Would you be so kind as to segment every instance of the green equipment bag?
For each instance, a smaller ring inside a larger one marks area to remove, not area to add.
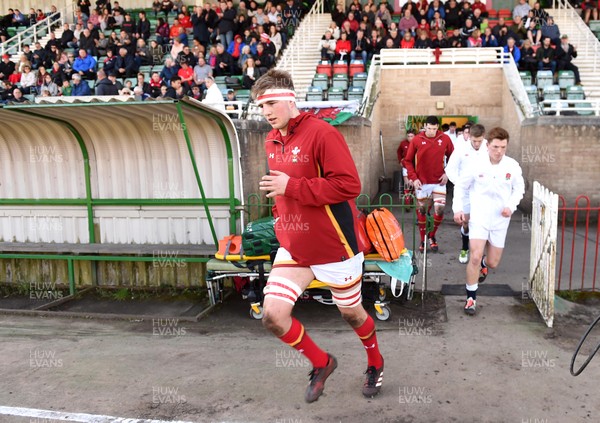
[[[279,243],[276,237],[274,226],[275,221],[273,217],[265,217],[248,223],[242,234],[242,245],[245,256],[254,256],[269,255],[272,251],[276,251],[279,247]]]

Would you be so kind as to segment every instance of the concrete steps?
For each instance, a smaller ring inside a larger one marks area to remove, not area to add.
[[[572,61],[577,66],[578,66],[586,98],[600,100],[600,57],[598,57],[596,52],[600,51],[600,42],[594,37],[590,37],[590,30],[580,17],[576,17],[570,18],[562,11],[555,9],[546,10],[554,19],[560,30],[561,34],[567,34],[569,37],[569,41],[577,50],[579,56]],[[594,46],[598,47],[598,50],[594,50]]]

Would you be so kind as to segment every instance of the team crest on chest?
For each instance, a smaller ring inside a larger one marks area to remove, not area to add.
[[[298,161],[298,155],[300,152],[300,148],[297,146],[295,146],[292,150],[292,154],[293,154],[292,158],[292,162],[295,163],[299,162]]]

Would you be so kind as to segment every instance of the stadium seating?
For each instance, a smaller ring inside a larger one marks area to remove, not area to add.
[[[553,76],[552,71],[548,70],[541,70],[537,72],[537,87],[540,89],[546,88],[545,87],[553,84]]]
[[[322,87],[318,86],[311,86],[307,88],[306,101],[322,101],[323,99],[323,93],[324,91]]]
[[[558,74],[558,82],[561,89],[565,89],[571,86],[575,85],[575,75],[573,71],[567,70],[563,70],[565,71],[559,71]]]
[[[312,87],[319,87],[324,91],[326,91],[329,87],[329,78],[326,74],[318,73],[314,76],[312,83]]]
[[[367,77],[367,73],[362,72],[364,73],[359,73],[354,75],[353,77],[353,81],[352,85],[355,87],[361,87],[365,88],[366,86]]]
[[[362,101],[364,93],[364,88],[362,87],[357,87],[353,86],[348,89],[348,100],[357,100]]]
[[[574,85],[573,86],[569,86],[566,90],[567,100],[584,100],[585,98],[584,90],[582,86],[578,86]]]
[[[349,85],[349,81],[348,76],[346,73],[335,73],[333,77],[332,83],[332,87],[340,88],[343,90],[347,90]]]
[[[336,61],[333,66],[333,75],[343,73],[348,74],[348,66],[347,62],[343,61]]]
[[[320,74],[324,74],[328,76],[330,79],[333,75],[333,68],[331,64],[327,61],[321,61],[317,67],[317,73]]]
[[[531,104],[534,105],[538,102],[538,90],[536,86],[534,85],[528,85],[530,86],[525,86],[525,89],[528,97]]]
[[[353,60],[350,65],[349,70],[349,76],[352,77],[356,74],[359,73],[364,73],[365,69],[365,66],[362,60]]]
[[[543,88],[543,97],[545,101],[548,100],[560,100],[561,98],[560,91],[560,87],[557,85],[548,85]]]
[[[336,87],[331,87],[328,91],[328,100],[331,101],[340,101],[344,100],[344,91],[342,88]]]
[[[236,99],[239,101],[247,102],[250,98],[251,94],[251,91],[247,89],[240,89],[236,91]]]
[[[532,84],[532,77],[531,72],[527,71],[520,71],[519,74],[523,83],[523,85],[528,86]]]

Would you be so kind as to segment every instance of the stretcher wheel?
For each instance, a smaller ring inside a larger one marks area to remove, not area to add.
[[[260,320],[262,319],[263,315],[263,308],[261,305],[257,305],[257,306],[251,306],[250,311],[250,315],[253,319]],[[257,312],[255,309],[255,307],[259,310]]]
[[[379,301],[384,301],[386,297],[386,289],[385,285],[381,284],[378,288],[378,297]]]
[[[384,304],[380,304],[376,303],[375,306],[376,313],[375,315],[378,320],[384,321],[388,320],[391,316],[391,312],[390,307]]]

